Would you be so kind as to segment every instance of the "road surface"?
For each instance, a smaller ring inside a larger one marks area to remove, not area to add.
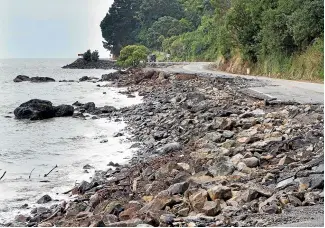
[[[193,62],[189,63],[184,63],[171,66],[167,67],[157,68],[166,72],[181,73],[189,73],[212,77],[243,77],[243,78],[260,80],[266,84],[266,86],[262,86],[258,85],[247,88],[242,90],[242,92],[262,97],[266,97],[268,99],[275,99],[282,102],[296,102],[302,104],[324,104],[324,84],[304,82],[280,79],[271,78],[260,76],[256,76],[240,75],[217,71],[209,69],[211,63],[207,62]]]

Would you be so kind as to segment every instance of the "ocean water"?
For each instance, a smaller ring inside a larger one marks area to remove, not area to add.
[[[64,104],[71,104],[76,101],[83,102],[95,102],[96,106],[112,105],[118,108],[142,102],[140,97],[130,98],[118,93],[121,89],[106,87],[99,87],[95,85],[107,83],[73,82],[69,83],[57,81],[62,80],[77,80],[81,77],[86,75],[100,78],[102,74],[112,71],[95,69],[87,70],[64,69],[60,67],[73,61],[73,59],[12,59],[0,60],[0,177],[6,170],[6,174],[0,182],[0,223],[9,222],[19,213],[27,215],[30,209],[21,210],[21,205],[28,204],[30,208],[37,206],[36,202],[43,194],[48,194],[55,200],[60,200],[67,197],[61,193],[70,189],[74,184],[83,180],[89,180],[95,171],[110,168],[106,165],[111,161],[121,163],[127,162],[133,152],[129,147],[133,144],[127,141],[128,135],[117,138],[111,137],[114,133],[123,130],[125,122],[112,122],[105,119],[94,120],[90,119],[85,120],[69,117],[37,121],[15,120],[13,113],[14,109],[22,103],[35,98],[49,100],[55,105]],[[13,79],[20,74],[31,76],[45,76],[54,78],[57,82],[43,83],[32,83],[28,82],[14,83]],[[96,167],[86,174],[82,167],[87,164]],[[48,177],[44,177],[55,165],[59,166]],[[108,143],[99,143],[104,139],[108,139]],[[9,115],[13,118],[5,118]],[[29,176],[32,170],[31,179]]]

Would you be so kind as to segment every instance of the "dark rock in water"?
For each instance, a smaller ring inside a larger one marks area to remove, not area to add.
[[[72,116],[74,113],[74,107],[70,105],[60,105],[55,107],[55,117],[61,117]]]
[[[49,195],[45,195],[41,197],[37,202],[39,204],[44,204],[53,200],[52,199]]]
[[[114,133],[113,136],[114,137],[120,137],[124,135],[122,132],[116,132],[118,133]]]
[[[6,118],[13,118],[10,116],[3,116]]]
[[[88,112],[94,112],[96,108],[95,103],[93,102],[89,102],[85,104],[84,103],[83,108]]]
[[[90,80],[90,77],[86,76],[84,76],[79,79],[80,82]]]
[[[109,161],[108,166],[117,167],[121,166],[117,163],[111,162],[110,162]]]
[[[17,82],[30,81],[30,78],[27,76],[23,75],[19,75],[12,81]]]
[[[106,139],[104,139],[99,142],[101,143],[107,143],[109,141]]]
[[[55,115],[55,110],[50,101],[35,99],[33,99],[29,101],[22,104],[17,108],[13,111],[17,119],[21,119],[40,120],[44,119],[53,118]]]
[[[17,108],[14,111],[15,117],[18,119],[22,119],[39,120],[51,118],[56,117],[72,116],[74,112],[74,110],[73,106],[69,105],[60,105],[56,107],[51,105],[53,104],[49,101],[36,99],[33,99],[29,101],[22,104]]]
[[[54,82],[56,81],[52,78],[48,77],[34,77],[30,78],[30,81],[33,82]]]
[[[71,105],[78,106],[83,106],[83,104],[78,101],[77,101]]]
[[[87,163],[84,167],[83,165],[83,169],[93,169],[94,167],[88,164]]]

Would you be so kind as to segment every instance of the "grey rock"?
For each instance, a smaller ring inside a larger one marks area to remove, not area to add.
[[[44,204],[49,202],[53,200],[52,199],[49,195],[45,195],[41,197],[37,202],[39,204]]]
[[[258,166],[259,164],[259,159],[255,157],[249,157],[251,158],[246,158],[242,159],[242,162],[246,164],[246,166],[250,168],[254,168]]]
[[[181,183],[177,183],[171,186],[167,189],[170,194],[173,195],[178,194],[182,194],[188,189],[189,185],[189,183],[187,182],[183,182]]]
[[[182,146],[181,144],[177,142],[172,142],[174,143],[170,143],[163,146],[157,149],[158,152],[162,154],[164,154],[174,152],[181,150],[182,150]]]
[[[208,168],[209,173],[211,173],[214,177],[219,176],[224,176],[232,174],[235,169],[234,165],[233,164],[230,160],[229,157],[224,156],[219,158],[210,166]]]

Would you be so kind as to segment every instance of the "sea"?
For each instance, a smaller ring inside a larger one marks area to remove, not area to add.
[[[28,214],[32,208],[37,207],[36,201],[45,194],[50,195],[55,202],[68,198],[63,193],[84,180],[89,181],[96,170],[105,170],[109,168],[108,163],[112,162],[122,164],[128,162],[135,150],[130,148],[133,142],[129,141],[130,135],[126,133],[121,137],[113,137],[114,133],[121,131],[127,126],[124,122],[115,122],[104,119],[93,119],[89,117],[85,120],[79,118],[65,117],[38,121],[20,120],[14,119],[13,110],[21,104],[31,99],[42,99],[51,101],[53,105],[72,104],[77,101],[82,103],[93,102],[98,106],[110,105],[119,108],[141,103],[141,97],[128,98],[118,92],[124,88],[102,87],[96,87],[97,84],[107,84],[107,82],[94,83],[88,82],[59,82],[59,80],[77,80],[83,76],[99,77],[103,74],[111,73],[114,70],[84,69],[62,69],[61,67],[74,61],[74,59],[0,59],[0,177],[6,172],[0,183],[0,225],[11,221],[19,214]],[[14,83],[13,79],[20,74],[32,77],[38,76],[55,78],[56,82],[40,83],[32,83],[28,82]],[[95,167],[87,171],[82,168],[86,165]],[[46,177],[43,176],[50,172],[54,166],[58,166]],[[103,139],[107,139],[107,143],[100,143]],[[27,204],[28,208],[21,208]]]

